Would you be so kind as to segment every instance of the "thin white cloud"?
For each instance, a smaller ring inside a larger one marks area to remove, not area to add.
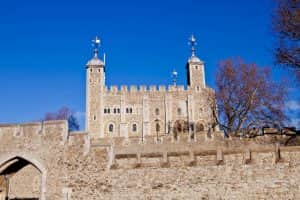
[[[300,118],[292,118],[288,124],[289,124],[289,126],[293,127],[297,127],[298,130],[300,127]]]
[[[300,110],[300,102],[299,102],[295,100],[291,100],[285,103],[287,104],[285,105],[287,109],[291,110],[292,111]]]
[[[77,119],[80,120],[84,118],[85,118],[85,112],[77,111],[76,110],[75,114],[74,114]]]

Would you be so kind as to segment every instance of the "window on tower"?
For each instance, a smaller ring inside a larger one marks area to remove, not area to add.
[[[109,126],[109,131],[111,134],[114,130],[114,126],[115,125],[111,124]]]
[[[156,132],[159,132],[160,130],[160,126],[158,122],[156,124]]]
[[[132,130],[133,132],[137,132],[137,124],[133,124],[132,126]]]
[[[177,114],[180,115],[182,114],[182,112],[181,108],[177,108]]]
[[[158,108],[155,109],[155,114],[158,115],[160,114],[160,112]]]

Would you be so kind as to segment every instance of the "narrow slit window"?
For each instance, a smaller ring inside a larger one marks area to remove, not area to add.
[[[181,108],[178,108],[177,110],[177,114],[180,115],[182,114],[182,112]]]
[[[155,110],[155,114],[158,115],[160,114],[160,111],[157,107]]]

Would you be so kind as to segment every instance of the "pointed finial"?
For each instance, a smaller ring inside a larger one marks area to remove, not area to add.
[[[195,56],[195,46],[197,45],[196,40],[196,39],[193,34],[192,34],[189,39],[189,43],[191,46],[192,56]]]
[[[176,86],[177,78],[178,72],[174,69],[173,68],[172,74],[173,82],[174,86]]]
[[[94,48],[94,57],[98,57],[98,54],[101,41],[100,40],[98,36],[96,36],[95,39],[92,40],[92,44]]]

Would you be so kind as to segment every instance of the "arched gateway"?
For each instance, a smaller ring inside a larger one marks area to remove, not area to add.
[[[25,199],[28,200],[45,200],[46,184],[46,170],[44,166],[36,159],[32,156],[24,153],[8,153],[0,156],[0,200],[8,199],[19,200]]]

